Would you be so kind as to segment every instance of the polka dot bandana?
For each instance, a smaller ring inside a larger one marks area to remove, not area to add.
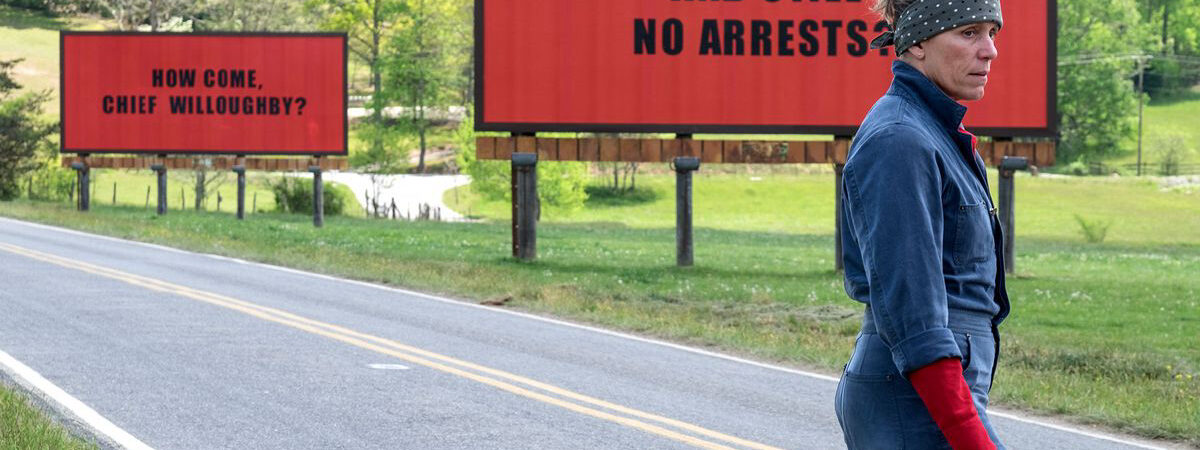
[[[917,0],[904,10],[893,26],[894,31],[888,31],[877,37],[871,43],[871,48],[880,48],[895,44],[897,55],[902,54],[910,47],[949,29],[973,23],[991,21],[1002,27],[1003,25],[999,0]]]

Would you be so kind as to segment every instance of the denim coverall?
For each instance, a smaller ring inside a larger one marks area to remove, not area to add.
[[[1001,231],[988,189],[983,162],[971,147],[971,136],[958,131],[967,109],[950,98],[923,74],[906,62],[893,62],[894,79],[887,93],[873,106],[857,132],[843,172],[841,222],[846,291],[851,298],[866,304],[863,327],[838,387],[835,408],[849,449],[923,449],[950,448],[906,376],[911,372],[946,357],[960,357],[976,407],[993,442],[1002,448],[987,418],[986,408],[999,348],[998,324],[1008,315],[1009,304],[1004,281]]]

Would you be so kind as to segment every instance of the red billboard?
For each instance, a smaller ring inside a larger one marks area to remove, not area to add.
[[[331,33],[189,33],[61,32],[60,39],[62,151],[72,153],[154,153],[343,155],[347,154],[346,75],[346,35]]]
[[[885,92],[891,80],[890,65],[894,48],[869,50],[869,42],[888,26],[870,11],[868,0],[626,0],[582,1],[476,0],[476,129],[487,131],[572,131],[697,133],[707,132],[852,134],[872,104]],[[1053,136],[1055,115],[1055,0],[1003,0],[1005,23],[997,41],[999,56],[993,64],[984,100],[968,103],[967,127],[979,134],[995,136]]]

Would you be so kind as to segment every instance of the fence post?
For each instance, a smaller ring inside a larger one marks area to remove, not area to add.
[[[1004,156],[999,167],[999,197],[1000,201],[999,210],[1001,226],[1004,237],[1003,247],[1004,257],[1004,273],[1011,273],[1015,270],[1014,257],[1014,174],[1016,170],[1022,170],[1028,168],[1028,160],[1023,157],[1016,157]]]

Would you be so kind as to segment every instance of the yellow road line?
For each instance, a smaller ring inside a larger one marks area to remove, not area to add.
[[[715,439],[758,450],[779,450],[772,446],[739,438],[673,419],[608,402],[514,374],[446,356],[390,340],[307,318],[285,311],[259,305],[222,295],[198,290],[163,281],[69,259],[0,242],[0,249],[31,258],[117,280],[155,291],[175,294],[245,313],[249,315],[350,344],[362,348],[479,382],[519,395],[587,415],[611,421],[702,448],[721,449],[729,448],[717,443],[707,441],[640,421],[618,416],[535,392],[498,380],[486,377],[416,356],[420,355],[506,379],[564,397],[640,418],[654,421]],[[401,350],[415,355],[395,351]]]

